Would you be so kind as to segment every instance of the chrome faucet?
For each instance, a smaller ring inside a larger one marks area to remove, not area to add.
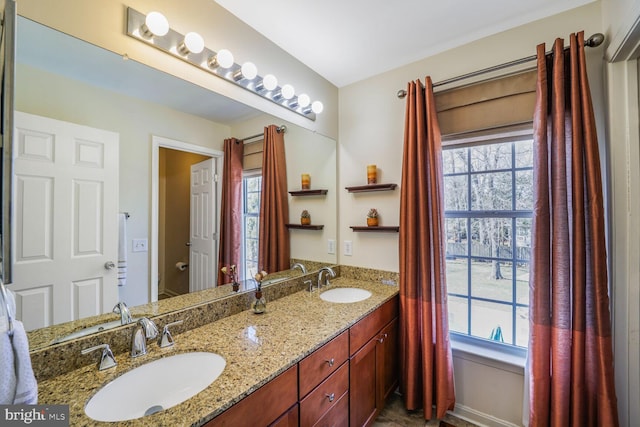
[[[146,339],[155,339],[158,335],[158,330],[154,322],[144,316],[138,320],[133,332],[131,344],[131,357],[133,358],[147,354]]]
[[[127,306],[124,302],[118,302],[114,307],[112,311],[114,312],[112,313],[120,314],[121,320],[121,325],[125,325],[133,322],[130,312]]]
[[[303,274],[305,274],[307,273],[307,269],[306,268],[303,264],[299,263],[296,263],[292,265],[291,270],[293,270],[297,268],[299,268]]]
[[[323,267],[319,270],[317,286],[318,286],[318,290],[320,290],[320,288],[323,284],[323,273],[328,273],[324,275],[324,286],[326,286],[330,285],[329,276],[335,279],[336,275],[334,271],[331,267],[326,266],[324,267]]]
[[[84,355],[97,350],[102,350],[100,361],[98,367],[100,371],[103,370],[112,368],[117,365],[115,358],[108,344],[102,344],[84,349],[80,353]]]

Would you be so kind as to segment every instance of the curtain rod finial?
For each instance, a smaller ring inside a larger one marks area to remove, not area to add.
[[[405,90],[398,90],[397,95],[397,97],[401,99],[406,97],[407,93],[407,91]]]
[[[600,33],[596,33],[591,36],[585,41],[585,45],[589,46],[590,47],[595,47],[599,46],[604,42],[605,38],[604,34]]]

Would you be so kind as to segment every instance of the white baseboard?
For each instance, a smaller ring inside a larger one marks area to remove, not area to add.
[[[454,410],[449,412],[453,415],[459,418],[482,427],[520,427],[521,425],[512,423],[478,411],[472,408],[456,403]]]

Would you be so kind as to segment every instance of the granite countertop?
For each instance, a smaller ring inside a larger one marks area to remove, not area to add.
[[[103,385],[133,368],[159,358],[186,352],[199,351],[213,352],[222,356],[228,363],[221,375],[202,392],[182,403],[153,415],[117,424],[125,426],[149,426],[166,425],[179,426],[204,424],[296,363],[398,293],[398,287],[341,277],[332,281],[331,287],[356,287],[372,291],[372,296],[364,301],[348,304],[329,303],[321,300],[317,291],[312,293],[301,291],[268,303],[266,313],[258,315],[248,310],[175,336],[176,343],[173,347],[162,349],[152,342],[148,343],[148,355],[132,360],[127,353],[116,355],[117,368],[99,372],[96,365],[84,367],[39,383],[39,404],[68,404],[70,408],[70,425],[77,426],[108,424],[92,420],[84,414],[84,405]]]

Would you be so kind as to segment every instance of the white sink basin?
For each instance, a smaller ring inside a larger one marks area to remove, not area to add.
[[[206,352],[193,352],[180,354],[156,360],[140,366],[111,381],[98,391],[88,402],[85,407],[85,413],[94,420],[115,422],[135,419],[158,412],[178,404],[190,398],[208,387],[224,370],[226,362],[220,355]]]
[[[323,292],[320,294],[320,298],[328,302],[337,303],[352,303],[362,301],[368,299],[372,294],[371,292],[363,289],[355,288],[335,288]]]

